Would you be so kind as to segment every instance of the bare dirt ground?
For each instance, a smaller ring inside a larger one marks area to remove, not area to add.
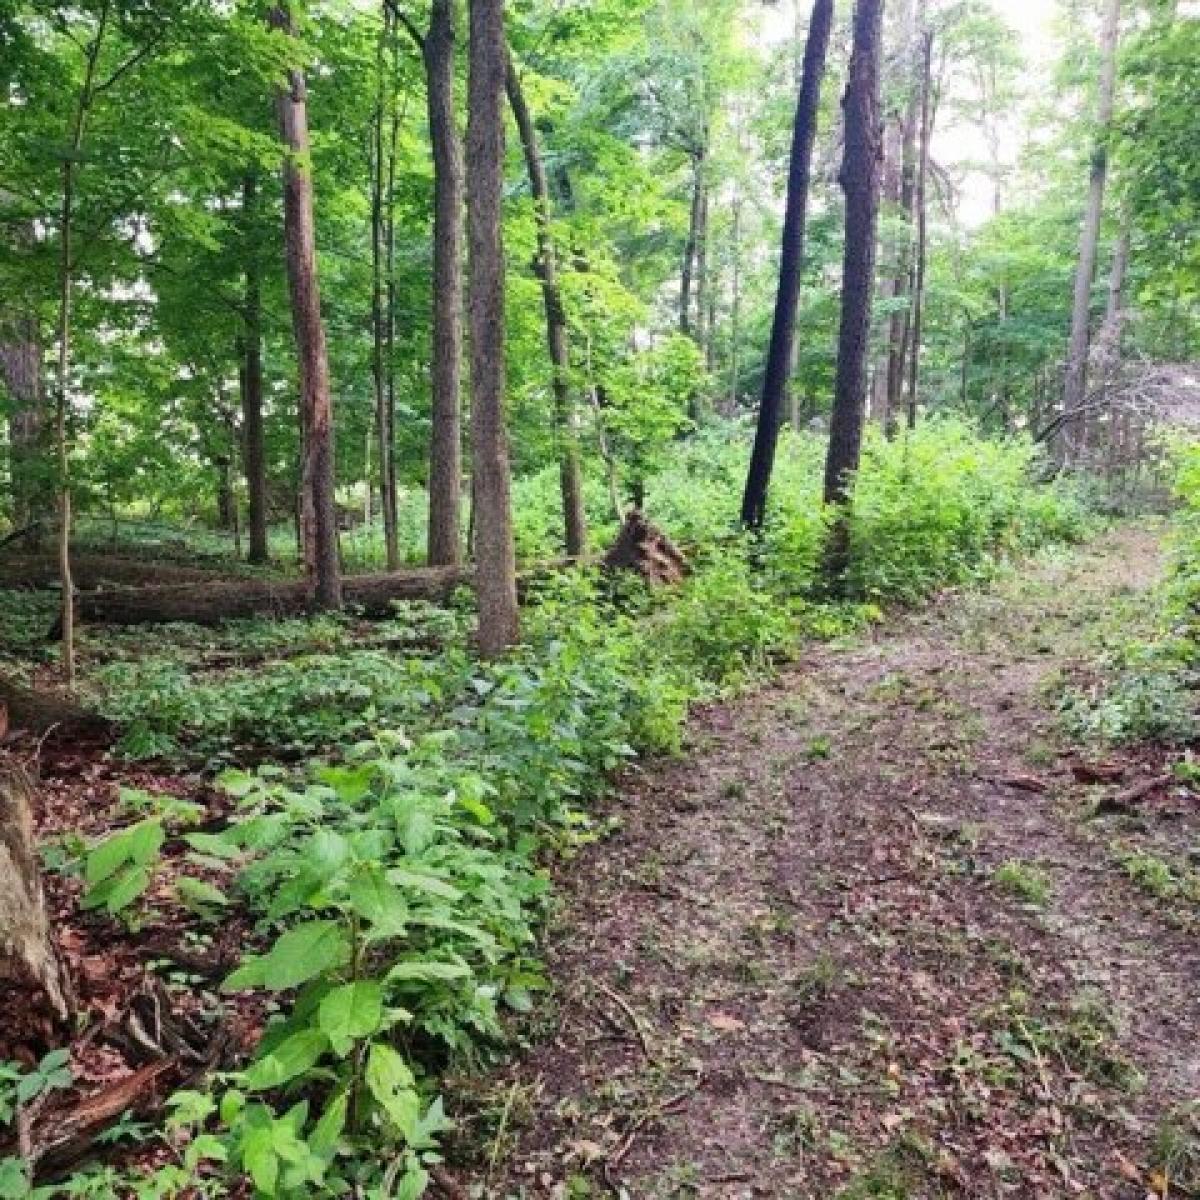
[[[1163,756],[1067,745],[1054,715],[1054,679],[1153,621],[1152,587],[1162,567],[1155,530],[1123,526],[1090,546],[1015,569],[987,591],[954,595],[850,645],[817,647],[765,692],[700,714],[684,758],[631,777],[610,808],[617,833],[580,854],[565,871],[548,951],[556,996],[523,1057],[476,1098],[463,1135],[483,1156],[460,1174],[486,1197],[1133,1197],[1200,1196],[1200,911],[1190,890],[1159,886],[1129,858],[1145,849],[1186,875],[1200,845],[1200,804],[1176,783],[1136,792],[1163,769]]]

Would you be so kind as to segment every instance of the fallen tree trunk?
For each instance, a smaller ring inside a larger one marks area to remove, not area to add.
[[[52,730],[77,734],[103,734],[111,728],[110,723],[104,718],[83,708],[67,697],[54,692],[32,690],[0,677],[0,710],[6,715],[3,723],[11,731],[22,731],[40,735]]]
[[[71,1011],[69,982],[51,937],[34,841],[32,806],[33,788],[27,776],[20,770],[0,767],[0,979],[12,988],[31,989],[45,998],[56,1019],[66,1022]]]
[[[305,615],[313,609],[306,583],[248,580],[80,593],[76,600],[78,618],[85,623],[129,626],[178,622],[213,626],[225,620],[262,616],[279,618]],[[454,568],[427,568],[405,572],[345,577],[343,586],[345,606],[359,609],[368,617],[391,616],[393,602],[417,600],[444,602],[459,585],[470,582],[470,573]]]
[[[248,579],[106,591],[85,591],[77,594],[76,613],[82,623],[129,626],[178,622],[209,626],[228,620],[263,616],[277,618],[302,616],[314,610],[304,581],[269,581]],[[371,619],[393,616],[393,603],[407,601],[446,602],[458,587],[473,585],[473,569],[452,567],[427,567],[398,572],[343,577],[344,604]],[[676,583],[684,578],[687,566],[681,553],[660,530],[634,510],[629,515],[617,539],[601,565],[610,570],[633,570],[654,584]],[[523,587],[540,576],[575,566],[588,565],[586,560],[567,558],[534,565],[522,572],[518,583]],[[57,625],[48,636],[57,635]]]
[[[72,558],[72,577],[76,587],[89,590],[110,586],[178,585],[229,579],[228,574],[209,569],[186,567],[120,556],[82,555]],[[57,558],[40,555],[11,555],[0,559],[0,587],[18,590],[34,590],[59,586],[59,566]]]

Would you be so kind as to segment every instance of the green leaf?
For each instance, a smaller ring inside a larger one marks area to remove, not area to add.
[[[333,1158],[338,1142],[345,1127],[348,1113],[348,1099],[346,1091],[341,1091],[330,1101],[308,1139],[310,1147],[315,1154],[324,1159],[329,1160]]]
[[[302,1030],[286,1038],[265,1055],[251,1064],[244,1074],[244,1086],[251,1091],[260,1091],[278,1087],[311,1069],[320,1059],[329,1047],[329,1039],[322,1032],[315,1030]]]
[[[319,1028],[328,1036],[339,1056],[346,1054],[356,1041],[376,1033],[382,1021],[383,1011],[383,994],[381,985],[377,981],[366,980],[346,984],[334,989],[321,1002],[318,1017]]]
[[[415,982],[450,981],[470,976],[471,971],[465,964],[444,962],[429,960],[411,960],[397,964],[388,971],[387,978],[388,982]]]
[[[188,876],[180,876],[176,882],[176,890],[181,902],[192,911],[201,910],[211,907],[225,907],[230,903],[225,893],[207,881]]]
[[[93,885],[108,878],[124,865],[146,866],[156,858],[166,837],[161,822],[154,818],[139,823],[107,838],[94,847],[87,857],[85,876],[86,882]]]
[[[266,955],[250,959],[230,975],[223,983],[222,991],[234,991],[259,986],[275,991],[289,990],[345,963],[350,956],[350,948],[341,924],[330,920],[317,920],[302,924],[284,933]]]
[[[145,867],[131,865],[125,867],[115,875],[88,889],[81,901],[81,906],[88,911],[102,907],[114,915],[147,891],[151,880],[150,872]]]
[[[399,868],[387,871],[387,879],[402,888],[408,888],[451,901],[458,901],[462,896],[462,891],[436,877]]]
[[[369,1091],[401,1134],[411,1142],[417,1134],[420,1114],[420,1101],[415,1086],[415,1079],[409,1067],[395,1050],[384,1043],[374,1043],[371,1047],[366,1070],[366,1080]]]
[[[356,874],[349,885],[349,901],[355,913],[375,927],[375,932],[384,935],[398,935],[403,933],[410,912],[402,891],[388,880],[379,868]]]

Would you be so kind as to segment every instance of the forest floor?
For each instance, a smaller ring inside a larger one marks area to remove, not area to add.
[[[1056,687],[1154,619],[1149,594],[1162,569],[1157,529],[1129,524],[1074,552],[1059,552],[1010,571],[988,590],[955,594],[879,628],[869,639],[814,648],[767,690],[698,715],[684,757],[630,774],[604,814],[617,831],[564,868],[548,950],[555,991],[524,1055],[485,1089],[469,1081],[474,1113],[462,1135],[481,1157],[461,1172],[487,1197],[1130,1197],[1200,1196],[1200,892],[1195,886],[1200,820],[1197,796],[1164,774],[1164,753],[1071,746],[1056,719]]]

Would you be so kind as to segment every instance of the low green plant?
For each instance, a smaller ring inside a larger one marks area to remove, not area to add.
[[[995,870],[993,877],[997,885],[1027,903],[1041,908],[1048,902],[1050,895],[1050,883],[1044,872],[1032,864],[1018,860],[1009,860]]]

